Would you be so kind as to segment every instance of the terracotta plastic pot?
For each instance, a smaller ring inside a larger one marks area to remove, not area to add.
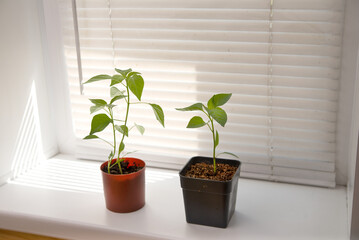
[[[107,161],[103,163],[100,168],[102,173],[103,185],[104,193],[106,204],[107,209],[114,212],[125,213],[132,212],[137,210],[143,207],[145,203],[145,162],[139,159],[135,158],[125,158],[124,162],[125,161],[129,162],[131,165],[134,163],[138,166],[143,167],[140,171],[133,173],[120,175],[116,174],[109,174],[103,171],[104,167],[107,165]],[[114,163],[115,159],[111,161]]]
[[[216,163],[226,163],[232,166],[237,166],[238,168],[236,172],[230,181],[219,181],[202,179],[186,177],[185,174],[192,164],[203,162],[213,164],[213,159],[211,158],[198,156],[190,159],[188,162],[179,173],[183,195],[186,217],[186,222],[191,223],[222,228],[226,228],[235,210],[238,184],[238,180],[240,173],[240,168],[241,162],[237,160],[232,160],[216,158]]]

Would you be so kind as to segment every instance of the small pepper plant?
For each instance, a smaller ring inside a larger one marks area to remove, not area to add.
[[[206,106],[202,103],[196,103],[187,107],[183,108],[176,108],[176,110],[183,111],[198,111],[202,112],[206,116],[208,120],[204,121],[202,117],[198,116],[192,117],[188,123],[187,128],[199,128],[207,125],[212,134],[213,144],[213,168],[215,174],[216,172],[216,158],[221,154],[228,154],[238,158],[238,156],[232,153],[228,152],[222,152],[216,155],[216,149],[219,144],[219,136],[218,132],[215,128],[214,121],[218,122],[223,128],[227,121],[227,116],[226,111],[219,107],[228,102],[232,95],[231,93],[219,93],[221,94],[216,94],[211,97],[208,101]]]
[[[135,123],[131,127],[128,121],[130,106],[134,104],[146,104],[152,107],[156,118],[164,128],[164,114],[162,109],[158,104],[142,102],[141,98],[144,86],[144,80],[139,72],[132,71],[132,69],[123,70],[115,68],[115,70],[118,74],[112,76],[103,74],[95,76],[88,80],[85,84],[106,80],[111,80],[109,87],[111,100],[107,102],[103,99],[89,99],[93,104],[90,108],[91,114],[100,111],[104,112],[93,116],[92,120],[90,133],[83,139],[100,139],[108,144],[113,148],[108,157],[108,172],[110,175],[110,169],[117,164],[122,175],[122,170],[120,164],[128,153],[124,155],[125,143],[124,144],[125,137],[129,137],[129,132],[135,127],[143,136],[145,129],[144,127]],[[101,138],[95,134],[103,131],[109,125],[112,127],[113,143]],[[126,104],[126,107],[124,119],[115,118],[115,109],[121,101]],[[132,94],[136,97],[138,101],[132,101]],[[115,162],[111,164],[113,157],[117,158]]]

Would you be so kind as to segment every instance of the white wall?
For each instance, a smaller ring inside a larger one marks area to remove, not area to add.
[[[358,69],[359,59],[358,53],[359,49],[359,14],[359,1],[355,0],[347,0],[345,24],[343,39],[342,73],[341,81],[340,104],[338,119],[338,157],[339,161],[347,164],[347,171],[348,178],[347,182],[348,192],[348,207],[349,225],[350,227],[353,200],[353,194],[354,178],[356,162],[356,154],[359,125],[359,79],[358,77],[359,73]],[[344,172],[343,168],[341,172]]]
[[[62,31],[59,5],[58,0],[42,0],[43,4],[44,18],[45,25],[44,26],[44,37],[46,41],[45,62],[45,74],[49,81],[49,91],[51,94],[51,98],[49,100],[52,107],[53,121],[54,130],[59,152],[66,154],[75,154],[74,149],[76,139],[74,134],[68,82],[63,80],[67,78],[67,67],[65,61],[62,36]],[[71,5],[71,0],[65,3]]]
[[[358,44],[356,50],[357,50],[356,67],[357,65],[356,71],[354,91],[353,107],[352,112],[352,118],[350,138],[349,144],[350,150],[349,149],[348,172],[348,182],[347,186],[348,196],[348,204],[349,222],[349,226],[351,226],[351,239],[359,239],[359,159],[359,151],[358,153],[359,146],[358,142],[359,130],[359,46],[359,39],[356,44]],[[357,1],[357,13],[359,10],[359,1]],[[359,21],[359,17],[357,17],[356,21]]]
[[[358,240],[359,238],[359,143],[357,146],[357,150],[356,165],[354,161],[353,160],[354,169],[351,171],[355,172],[355,176],[352,176],[351,182],[354,182],[350,189],[348,188],[349,195],[351,204],[350,207],[351,212],[349,212],[350,220],[349,218],[350,227],[349,225],[350,231],[350,239],[353,240]],[[358,88],[356,89],[358,94],[359,94],[359,86],[357,86]],[[356,104],[359,108],[359,98]],[[359,77],[358,75],[357,81],[359,81]],[[359,64],[358,66],[358,73],[359,71]]]
[[[341,79],[340,83],[339,106],[337,126],[337,158],[336,165],[337,183],[341,185],[347,185],[349,151],[350,153],[349,143],[351,128],[351,121],[353,102],[356,67],[357,50],[358,48],[359,30],[356,24],[359,20],[356,10],[358,6],[359,1],[353,0],[347,0],[346,5],[345,21],[343,37],[342,60]]]
[[[0,27],[1,31],[0,44],[0,110],[0,179],[0,183],[5,180],[11,170],[17,138],[22,120],[24,116],[25,108],[30,96],[31,86],[35,83],[37,98],[39,104],[40,120],[43,125],[41,133],[42,141],[45,142],[45,150],[48,156],[57,152],[56,143],[52,137],[50,119],[48,108],[46,91],[47,87],[44,72],[44,64],[42,42],[43,41],[41,29],[41,1],[37,0],[0,0]]]

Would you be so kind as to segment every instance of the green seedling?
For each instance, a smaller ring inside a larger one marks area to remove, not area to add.
[[[115,72],[119,73],[112,76],[103,74],[95,76],[88,80],[85,84],[106,80],[110,80],[109,91],[111,101],[107,102],[103,99],[89,99],[93,104],[90,108],[90,113],[103,112],[93,116],[92,120],[90,133],[83,139],[100,139],[108,144],[112,146],[112,150],[108,157],[108,173],[110,173],[110,169],[117,163],[122,175],[122,172],[120,164],[128,153],[124,154],[125,145],[124,141],[125,137],[129,137],[130,131],[135,127],[143,136],[145,129],[143,126],[134,123],[130,126],[128,119],[130,106],[134,104],[146,104],[152,107],[154,113],[156,118],[164,128],[164,114],[162,109],[158,104],[142,102],[141,98],[144,86],[144,80],[141,75],[141,73],[132,71],[132,69],[122,70],[115,68]],[[113,139],[113,143],[101,138],[94,134],[101,132],[109,126],[112,126]],[[119,117],[115,117],[115,113],[114,109],[119,106],[119,103],[126,104],[126,109],[124,119],[120,119]],[[116,156],[116,160],[111,166],[112,159]],[[132,101],[133,94],[137,100]]]
[[[196,103],[187,107],[183,108],[176,108],[176,110],[183,111],[199,111],[205,114],[208,120],[204,121],[202,117],[198,116],[192,117],[188,123],[187,128],[198,128],[207,125],[212,134],[213,144],[213,165],[214,173],[216,173],[217,166],[216,165],[216,157],[222,154],[228,154],[238,158],[238,156],[232,153],[228,152],[222,152],[216,155],[216,149],[219,144],[219,136],[218,132],[215,128],[214,121],[218,122],[223,128],[227,121],[227,115],[225,111],[219,107],[228,102],[232,95],[231,93],[227,94],[228,93],[222,93],[220,94],[216,94],[211,97],[207,103],[207,107],[202,103]]]

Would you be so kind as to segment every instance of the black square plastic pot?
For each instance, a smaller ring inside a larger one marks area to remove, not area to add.
[[[241,162],[237,160],[233,160],[216,158],[216,163],[226,163],[232,166],[237,166],[238,168],[233,178],[229,181],[218,181],[185,177],[185,174],[192,164],[203,162],[213,164],[213,158],[197,156],[192,158],[191,158],[179,173],[183,194],[186,217],[187,222],[190,223],[211,226],[215,227],[226,228],[235,210],[239,174]]]

